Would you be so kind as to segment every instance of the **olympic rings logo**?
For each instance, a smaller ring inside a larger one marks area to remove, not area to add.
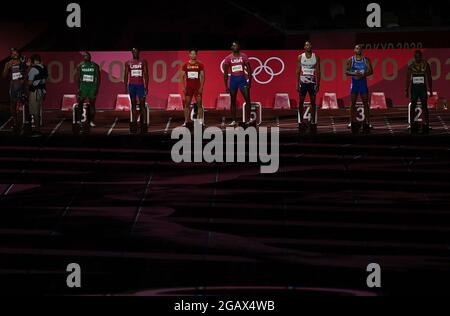
[[[267,59],[264,63],[258,58],[254,57],[249,57],[249,60],[254,60],[258,65],[253,71],[253,77],[256,82],[262,85],[268,84],[268,83],[272,82],[274,78],[282,74],[285,69],[285,65],[282,59],[278,57],[271,57]],[[282,68],[277,72],[268,64],[273,61],[277,61]],[[264,72],[267,76],[268,74],[268,79],[264,80],[261,80],[257,77]],[[224,72],[223,64],[226,60],[222,60],[220,67],[223,74]]]

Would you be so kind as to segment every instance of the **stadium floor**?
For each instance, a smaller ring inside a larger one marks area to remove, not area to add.
[[[310,295],[355,295],[448,294],[450,253],[450,152],[449,133],[450,115],[446,112],[431,111],[431,135],[407,135],[404,109],[372,112],[375,129],[371,135],[351,135],[347,129],[348,113],[344,110],[320,112],[318,135],[297,135],[295,112],[265,112],[263,126],[280,126],[280,171],[275,174],[260,174],[258,164],[176,164],[172,162],[170,132],[183,121],[180,113],[152,112],[150,134],[144,137],[128,135],[128,122],[126,113],[110,112],[99,113],[96,127],[89,137],[71,137],[70,113],[47,113],[42,137],[30,138],[12,136],[7,123],[0,129],[0,282],[2,292],[21,294],[139,294],[144,295],[229,293],[259,293],[264,291]],[[82,289],[75,290],[66,288],[66,266],[73,262],[80,264],[83,272]],[[380,264],[382,271],[382,289],[374,291],[366,287],[366,266],[373,262]],[[207,124],[221,126],[223,113],[206,113]]]

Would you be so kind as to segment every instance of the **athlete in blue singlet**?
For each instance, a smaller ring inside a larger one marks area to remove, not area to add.
[[[373,69],[372,65],[370,61],[367,57],[362,56],[362,49],[361,45],[356,45],[354,51],[355,55],[348,59],[347,64],[346,75],[352,76],[351,87],[351,123],[355,122],[356,106],[358,95],[361,96],[362,101],[364,105],[365,115],[365,119],[363,125],[363,129],[370,130],[370,111],[368,94],[369,94],[368,88],[367,77],[373,75]]]

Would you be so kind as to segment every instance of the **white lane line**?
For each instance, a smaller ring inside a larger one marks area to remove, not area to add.
[[[47,139],[47,140],[51,138],[59,129],[65,120],[65,118],[63,118],[55,127],[50,134]]]
[[[13,184],[10,184],[6,190],[4,191],[3,195],[5,196],[9,194],[13,188],[14,187],[15,183],[11,183]],[[24,168],[23,171],[22,169],[19,175],[23,175],[26,171]]]
[[[449,128],[448,126],[442,118],[441,116],[438,116],[438,118],[440,122],[444,128],[447,133],[450,133]]]
[[[112,132],[116,126],[118,121],[118,117],[116,117],[114,122],[111,127],[108,131],[107,136],[110,136]]]
[[[0,131],[4,129],[13,119],[12,115],[0,128]]]
[[[169,117],[168,121],[164,130],[164,134],[166,134],[168,131],[171,123],[172,117]]]
[[[146,185],[143,195],[139,204],[139,206],[135,216],[133,222],[132,226],[130,230],[130,235],[133,234],[134,229],[139,219],[143,206],[142,206],[145,201],[146,201],[146,197],[148,194],[153,177],[154,173],[154,170],[153,170]]]

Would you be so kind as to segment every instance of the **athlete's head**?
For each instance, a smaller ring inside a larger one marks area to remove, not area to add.
[[[15,48],[11,48],[10,51],[10,55],[11,59],[19,59],[20,55],[20,54],[19,50]]]
[[[356,45],[354,49],[355,55],[359,55],[358,56],[362,55],[362,45],[358,44],[359,45]]]
[[[190,49],[189,52],[189,57],[191,61],[195,61],[197,60],[197,56],[198,50],[196,49]]]
[[[35,54],[31,56],[31,63],[34,64],[40,64],[42,60],[41,59],[40,55],[36,54]]]
[[[83,51],[83,60],[86,62],[90,62],[91,60],[91,54],[89,52],[85,51],[84,53]]]
[[[234,53],[239,53],[240,51],[240,43],[237,41],[233,41],[231,48],[231,49],[233,52]]]
[[[132,55],[134,59],[139,59],[140,52],[139,49],[135,48],[133,48],[132,51]]]
[[[305,41],[304,50],[309,53],[312,51],[312,46],[311,42],[307,41],[306,43]]]
[[[423,55],[421,50],[416,50],[414,54],[414,58],[416,63],[418,63],[422,62]]]

